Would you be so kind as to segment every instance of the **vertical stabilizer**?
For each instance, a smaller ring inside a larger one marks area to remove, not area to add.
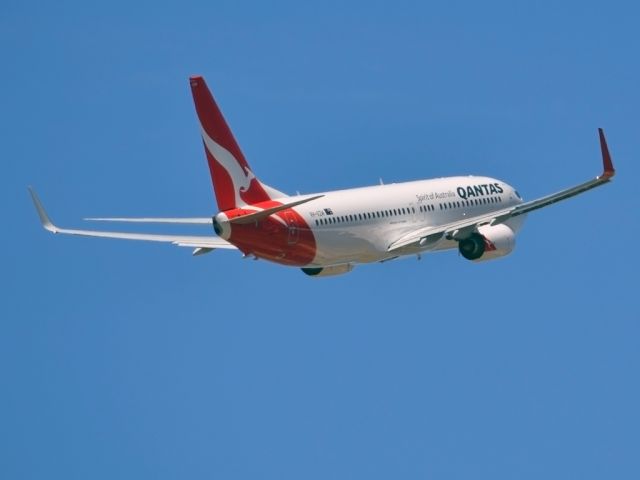
[[[199,76],[191,76],[190,83],[193,97],[200,125],[206,155],[210,171],[215,194],[219,209],[223,211],[286,196],[286,195],[261,183],[252,172],[229,127],[215,101],[203,77]]]

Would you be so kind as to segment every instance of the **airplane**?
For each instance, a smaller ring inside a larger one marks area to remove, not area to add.
[[[43,228],[55,234],[163,242],[193,249],[194,256],[218,249],[237,249],[247,258],[262,259],[282,265],[296,267],[314,278],[349,273],[355,265],[386,261],[411,255],[419,258],[426,253],[457,249],[464,259],[481,262],[506,256],[514,250],[516,237],[528,213],[567,199],[609,182],[615,173],[603,130],[598,128],[603,166],[603,173],[594,179],[549,195],[526,202],[512,186],[498,179],[481,176],[459,176],[371,186],[303,195],[290,196],[261,182],[250,167],[202,76],[192,76],[189,80],[219,212],[211,217],[197,218],[85,218],[89,221],[211,225],[216,235],[167,235],[60,228],[51,221],[35,191],[28,187]]]

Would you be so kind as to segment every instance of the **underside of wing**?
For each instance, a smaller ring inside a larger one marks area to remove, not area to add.
[[[402,249],[411,248],[415,248],[423,250],[429,250],[435,248],[442,240],[451,239],[459,240],[467,237],[484,225],[494,225],[503,222],[512,216],[512,212],[516,207],[498,211],[442,225],[421,228],[406,234],[399,238],[389,245],[388,252],[394,252]]]

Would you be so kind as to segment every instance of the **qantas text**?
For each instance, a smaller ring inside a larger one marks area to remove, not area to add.
[[[466,199],[469,197],[473,197],[489,195],[493,195],[503,193],[503,188],[497,182],[492,184],[487,184],[477,185],[465,187],[457,187],[457,193],[461,198]]]

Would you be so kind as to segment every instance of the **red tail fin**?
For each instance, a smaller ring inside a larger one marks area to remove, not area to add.
[[[202,76],[191,76],[190,83],[193,97],[201,128],[202,136],[215,194],[219,209],[223,211],[249,204],[253,204],[284,195],[260,183],[251,170],[233,135],[204,80]]]

